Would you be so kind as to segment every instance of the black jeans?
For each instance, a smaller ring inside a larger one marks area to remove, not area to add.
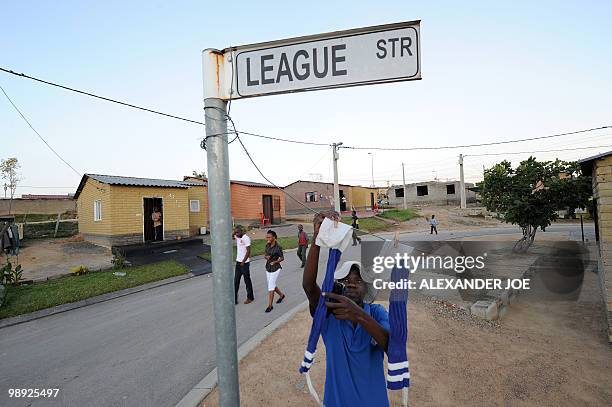
[[[307,246],[303,245],[299,245],[301,246],[298,246],[297,255],[298,257],[301,261],[301,266],[304,267],[307,257],[306,252],[307,254]]]
[[[155,241],[162,241],[163,239],[163,232],[162,225],[154,227],[155,235]]]
[[[254,301],[254,297],[252,283],[250,275],[250,263],[246,261],[242,267],[240,262],[236,262],[235,271],[234,285],[235,289],[235,302],[239,301],[238,300],[238,292],[240,284],[241,278],[243,275],[245,283],[247,294],[247,298]]]
[[[434,230],[435,232],[436,236],[438,234],[437,229],[437,227],[433,225],[431,225],[431,229],[430,234],[433,234]]]

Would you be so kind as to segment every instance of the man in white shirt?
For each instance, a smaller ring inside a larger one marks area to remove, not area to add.
[[[237,228],[234,230],[233,237],[235,238],[237,247],[237,256],[236,260],[234,284],[235,288],[235,304],[238,304],[238,294],[241,278],[243,275],[247,293],[247,298],[244,302],[244,304],[248,304],[254,301],[254,297],[252,283],[250,276],[250,263],[251,241],[248,235],[244,234],[241,228]]]

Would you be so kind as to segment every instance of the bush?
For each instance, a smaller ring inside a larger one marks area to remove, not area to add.
[[[0,284],[16,284],[20,282],[22,278],[22,267],[19,263],[14,269],[12,264],[8,259],[6,264],[0,268]]]
[[[70,270],[72,275],[76,276],[83,275],[89,272],[89,268],[86,266],[82,264],[81,265],[74,267]]]
[[[116,253],[115,253],[111,261],[114,269],[122,269],[130,265],[130,264],[123,255],[122,253],[118,252]]]

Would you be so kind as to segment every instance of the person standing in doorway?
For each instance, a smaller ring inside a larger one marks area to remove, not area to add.
[[[306,260],[308,244],[308,237],[306,233],[303,229],[303,225],[299,224],[298,227],[298,246],[297,255],[301,262],[301,268],[304,268]]]
[[[353,244],[351,245],[356,246],[358,241],[359,244],[361,244],[361,238],[357,236],[357,231],[359,228],[359,219],[357,215],[356,210],[352,209],[352,223],[351,225],[353,229],[352,234]]]
[[[158,207],[154,207],[153,212],[151,216],[153,222],[154,230],[154,241],[159,241],[163,240],[162,214],[161,213]]]
[[[268,306],[265,311],[267,313],[271,312],[273,308],[272,304],[274,299],[274,294],[277,293],[280,297],[275,303],[280,304],[285,298],[285,294],[281,292],[277,285],[277,279],[282,268],[280,264],[284,259],[282,247],[277,243],[277,234],[272,230],[268,230],[266,237],[267,243],[265,248],[266,270],[268,290],[269,295],[268,302]]]
[[[438,221],[435,217],[435,215],[432,215],[430,220],[429,222],[431,227],[430,234],[432,234],[435,232],[436,236],[438,234],[437,229]]]
[[[244,233],[241,228],[235,228],[233,235],[236,241],[237,249],[234,284],[235,292],[235,304],[238,304],[238,293],[241,279],[243,276],[246,287],[247,297],[243,304],[248,304],[254,301],[254,297],[252,283],[250,275],[250,267],[251,241],[248,235]]]

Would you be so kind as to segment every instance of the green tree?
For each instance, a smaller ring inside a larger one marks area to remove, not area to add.
[[[523,236],[515,245],[515,251],[526,251],[533,242],[538,228],[543,230],[558,218],[557,211],[565,209],[572,211],[576,208],[585,208],[592,194],[591,178],[582,175],[578,162],[567,162],[559,160],[538,162],[533,156],[518,165],[516,169],[512,168],[511,163],[505,160],[486,170],[484,174],[484,181],[479,184],[482,194],[482,200],[487,210],[499,213],[507,223],[515,224],[521,227]]]
[[[5,193],[6,193],[7,188],[10,192],[9,211],[9,216],[11,213],[12,203],[17,185],[21,179],[20,175],[18,171],[20,169],[20,165],[17,158],[13,157],[12,158],[2,159],[0,162],[0,172],[1,176],[4,181]]]

